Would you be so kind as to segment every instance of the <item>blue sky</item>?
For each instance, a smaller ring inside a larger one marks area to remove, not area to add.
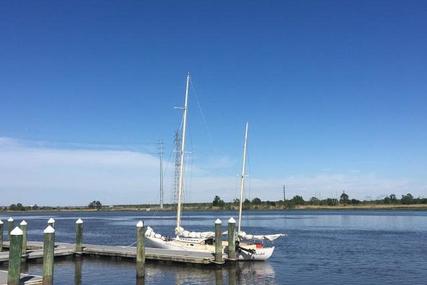
[[[427,5],[422,1],[241,1],[77,1],[70,2],[42,1],[25,2],[14,1],[0,3],[0,174],[0,191],[6,193],[3,204],[21,201],[33,204],[31,193],[37,193],[38,204],[84,204],[93,198],[113,203],[157,201],[155,142],[161,139],[167,144],[166,157],[170,159],[173,134],[180,121],[180,112],[172,108],[182,105],[186,72],[191,72],[193,85],[190,95],[189,134],[190,159],[187,201],[210,200],[216,193],[231,200],[237,193],[244,123],[249,120],[249,195],[270,199],[281,199],[281,184],[288,183],[289,195],[302,194],[307,198],[315,194],[324,197],[337,195],[343,190],[360,199],[374,198],[391,193],[402,194],[410,192],[420,197],[427,194],[425,172],[427,168],[426,133],[427,117]],[[167,177],[166,192],[170,194],[171,178]],[[70,191],[81,191],[77,198]]]

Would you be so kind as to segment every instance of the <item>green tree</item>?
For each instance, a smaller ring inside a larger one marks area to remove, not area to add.
[[[16,203],[18,204],[12,204],[9,206],[9,210],[14,211],[24,211],[26,210],[24,206],[20,203]]]
[[[302,196],[297,195],[295,196],[291,199],[291,202],[295,205],[304,205],[305,202]]]
[[[341,204],[345,204],[344,205],[349,203],[349,198],[348,194],[346,194],[343,190],[343,193],[341,194],[339,203]]]
[[[339,201],[337,199],[333,198],[327,198],[325,201],[326,205],[331,206],[335,206],[339,204]]]
[[[219,196],[215,196],[215,197],[212,203],[212,206],[217,207],[222,207],[220,208],[224,207],[225,203]]]
[[[98,210],[102,209],[102,203],[100,201],[96,201],[95,204],[95,208]]]
[[[251,205],[251,201],[250,200],[246,198],[243,202],[243,208],[246,209],[250,209]]]
[[[252,204],[256,205],[260,205],[262,202],[260,198],[255,198],[252,200]]]
[[[405,195],[402,195],[401,202],[403,204],[413,204],[414,202],[414,198],[412,194],[409,193]]]
[[[350,201],[352,205],[357,205],[361,203],[361,201],[356,199],[351,199],[351,201]]]
[[[386,204],[396,204],[398,202],[395,194],[391,194],[391,195],[385,197],[383,201],[385,205]]]
[[[320,204],[320,200],[316,197],[311,197],[310,201],[309,201],[311,205],[318,205]]]
[[[383,199],[383,203],[386,204],[391,204],[391,201],[389,196],[387,196]]]
[[[102,209],[102,203],[99,201],[95,201],[95,200],[91,202],[90,202],[88,206],[88,208],[93,209],[99,210]]]

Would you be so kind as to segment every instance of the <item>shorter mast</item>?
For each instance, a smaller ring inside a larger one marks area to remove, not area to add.
[[[240,184],[240,199],[238,223],[238,234],[241,230],[242,210],[243,206],[243,200],[244,184],[244,180],[246,173],[246,158],[247,146],[248,126],[248,122],[246,122],[245,133],[244,143],[243,150],[243,155],[242,170]]]

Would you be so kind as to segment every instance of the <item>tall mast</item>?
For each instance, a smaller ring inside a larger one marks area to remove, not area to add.
[[[243,151],[243,155],[242,170],[240,184],[240,199],[238,223],[238,233],[240,232],[241,228],[242,213],[243,201],[244,184],[244,180],[246,173],[245,174],[246,168],[246,158],[247,146],[248,126],[248,122],[246,123],[245,132],[244,142]]]
[[[186,129],[187,119],[188,101],[189,89],[190,79],[190,75],[188,72],[186,83],[185,99],[184,103],[183,112],[183,117],[182,134],[181,138],[180,161],[179,178],[178,185],[178,190],[177,213],[177,223],[176,227],[178,228],[180,227],[181,217],[181,209],[182,195],[184,180],[183,182],[184,162],[185,151]]]

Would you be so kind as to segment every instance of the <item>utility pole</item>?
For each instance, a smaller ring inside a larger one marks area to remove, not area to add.
[[[286,186],[284,183],[283,188],[283,201],[286,201]]]
[[[160,204],[160,208],[163,209],[164,198],[163,181],[163,150],[164,146],[163,141],[160,140],[159,143],[159,153],[160,171]]]

